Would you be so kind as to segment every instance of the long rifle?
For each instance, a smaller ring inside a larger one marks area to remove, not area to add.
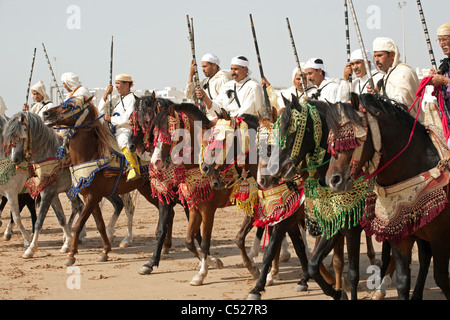
[[[303,89],[303,90],[305,97],[308,97],[306,84],[301,69],[302,71],[301,67],[295,44],[294,39],[291,28],[290,23],[288,18],[286,18],[287,24],[288,29],[289,31],[291,42],[293,49],[294,55],[299,72]]]
[[[257,56],[258,64],[260,72],[261,79],[265,78],[262,66],[261,58],[260,56],[258,44],[254,25],[252,17],[252,14],[250,14],[251,27],[252,31],[255,48]],[[271,108],[269,99],[266,86],[264,83],[263,87],[264,99],[265,106],[268,113],[266,114],[271,114]]]
[[[112,35],[111,44],[110,61],[110,85],[114,84],[113,83],[113,64],[114,42],[113,37]],[[109,111],[109,115],[111,115],[113,114],[112,97],[112,91],[110,94],[110,102]]]
[[[200,88],[199,76],[198,73],[198,69],[196,59],[195,49],[194,32],[193,19],[190,19],[188,14],[187,17],[187,22],[191,47],[191,50],[194,67],[194,73],[193,80],[195,89]],[[206,114],[206,109],[204,103],[202,99],[196,97],[196,93],[194,91],[194,99],[195,103],[199,108],[202,112]],[[191,24],[192,21],[192,26]]]
[[[43,48],[48,65],[54,82],[56,88],[61,101],[64,101],[63,97],[60,90],[54,73],[49,59],[47,53],[44,43],[42,43]]]
[[[34,51],[32,63],[30,75],[28,85],[26,96],[26,100],[25,105],[28,106],[28,102],[30,90],[32,77],[34,69],[35,60],[36,56],[36,48],[34,48]],[[27,112],[29,108],[30,107],[28,107]]]
[[[344,0],[344,8],[345,28],[346,39],[347,59],[347,63],[349,63],[351,58],[350,36],[349,28],[348,15],[348,11],[347,0]],[[352,82],[352,76],[351,73],[348,80],[351,85]]]
[[[368,74],[369,80],[369,84],[373,90],[375,88],[373,78],[368,60],[362,37],[361,34],[358,22],[354,8],[352,0],[348,0],[348,1],[352,15],[357,35],[358,40],[363,57],[367,74]]]
[[[434,55],[433,50],[430,39],[428,31],[427,26],[423,12],[422,7],[420,0],[417,0],[417,5],[418,7],[421,20],[424,31],[426,41],[428,49],[429,55],[433,68],[437,71],[437,66]]]

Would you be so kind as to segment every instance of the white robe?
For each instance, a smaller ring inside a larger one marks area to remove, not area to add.
[[[200,83],[200,87],[204,90],[211,100],[216,99],[220,92],[221,87],[226,83],[232,79],[230,71],[226,70],[220,70],[212,77],[203,79]],[[186,91],[186,98],[191,100],[195,100],[194,97],[195,92],[194,83],[192,82],[187,84]],[[215,118],[215,115],[211,114],[207,109],[207,115],[209,119]],[[207,86],[207,88],[204,87]]]
[[[246,113],[258,116],[258,115],[262,110],[264,101],[262,88],[259,82],[248,77],[238,82],[232,80],[226,83],[222,86],[219,94],[216,99],[212,100],[210,111],[213,115],[215,111],[220,114],[222,108],[229,112],[231,117],[239,116]],[[237,95],[241,107],[239,107],[234,95],[234,90],[236,84]]]
[[[303,92],[298,91],[298,90],[295,86],[291,86],[291,87],[281,92],[277,102],[280,109],[287,107],[285,106],[283,97],[290,101],[292,101],[292,95],[294,95],[300,102],[302,98],[303,99],[311,98],[311,95],[317,93],[317,87],[313,86],[312,86],[307,89],[307,93],[308,97],[305,96]]]
[[[349,101],[349,95],[351,85],[351,92],[353,92],[359,95],[367,92],[367,86],[369,83],[369,78],[367,73],[362,77],[352,77],[352,82],[350,86],[349,80],[341,80],[338,91],[338,96],[341,102],[345,102]],[[372,76],[375,87],[378,82],[383,76],[382,73],[372,69]]]
[[[133,93],[131,92],[121,98],[120,96],[114,96],[112,100],[113,110],[111,117],[111,124],[116,128],[115,134],[118,144],[121,150],[127,146],[128,140],[132,133],[131,127],[129,119],[134,110],[134,107],[136,99]],[[108,114],[109,110],[110,102],[105,102],[103,98],[101,98],[98,107],[100,114]]]
[[[339,101],[338,94],[339,84],[334,81],[335,80],[329,79],[324,79],[321,83],[319,87],[317,88],[320,95],[317,100],[327,101],[331,103],[335,103]]]
[[[92,96],[92,95],[88,89],[86,87],[80,86],[73,91],[66,94],[66,100],[70,98],[71,97],[79,97],[83,96],[88,97],[88,98]]]
[[[49,100],[46,101],[38,102],[32,105],[30,109],[30,111],[36,114],[43,120],[44,120],[43,115],[43,113],[49,109],[54,107],[54,104]]]

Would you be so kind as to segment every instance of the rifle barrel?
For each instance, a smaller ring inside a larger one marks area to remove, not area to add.
[[[32,63],[30,75],[28,83],[28,86],[26,96],[26,100],[25,104],[28,105],[29,94],[30,90],[32,77],[34,69],[35,60],[36,56],[36,48],[34,48],[34,51]]]

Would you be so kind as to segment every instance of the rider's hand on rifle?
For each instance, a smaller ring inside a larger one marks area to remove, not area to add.
[[[22,111],[29,111],[29,105],[28,104],[24,104],[22,108]]]
[[[208,107],[206,108],[210,108],[212,103],[211,99],[209,97],[202,88],[199,87],[195,89],[196,98],[199,99],[203,100],[204,104]]]
[[[350,76],[352,75],[353,71],[351,65],[351,63],[350,63],[346,64],[346,65],[344,69],[344,80],[347,81],[348,81]]]
[[[103,97],[104,101],[107,102],[108,98],[108,97],[112,92],[114,88],[113,85],[112,86],[111,84],[107,86],[106,91]]]

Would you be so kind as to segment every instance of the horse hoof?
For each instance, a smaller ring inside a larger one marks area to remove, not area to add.
[[[161,252],[163,255],[168,255],[170,251],[171,250],[167,248],[163,248]]]
[[[23,255],[22,256],[23,259],[28,259],[33,258],[34,254],[35,253],[31,250],[27,249]]]
[[[152,273],[153,269],[152,267],[145,265],[139,270],[139,274],[143,275],[147,275],[151,273]]]
[[[108,261],[108,255],[103,253],[97,258],[98,263],[99,262],[104,262]]]
[[[67,259],[66,257],[65,264],[67,266],[71,266],[75,264],[76,259],[73,257],[68,257]]]
[[[261,300],[261,294],[257,293],[250,293],[247,298],[246,300]]]
[[[126,248],[130,246],[130,243],[127,241],[123,241],[119,244],[119,248]]]
[[[190,283],[191,286],[201,286],[203,284],[204,278],[202,276],[198,275],[194,276],[194,277]]]
[[[348,300],[348,297],[345,291],[341,289],[339,291],[341,292],[341,296],[340,296],[339,300]]]
[[[223,269],[224,266],[222,261],[220,259],[216,258],[208,258],[207,262],[208,264],[208,266],[219,269]],[[201,267],[201,264],[200,265]]]
[[[295,286],[294,289],[295,292],[306,292],[308,290],[308,286],[306,285],[299,284]]]
[[[10,233],[6,234],[5,232],[4,236],[4,240],[6,241],[10,241],[12,236],[12,234]]]
[[[258,280],[260,276],[260,271],[259,269],[255,267],[255,271],[252,273],[251,274],[253,278],[253,279]]]
[[[291,257],[291,254],[288,252],[285,253],[280,255],[279,261],[282,262],[288,262]]]
[[[267,279],[266,280],[266,286],[271,286],[275,283],[274,282],[273,278],[269,278]]]
[[[387,294],[379,290],[378,290],[376,291],[375,292],[371,298],[371,300],[384,300],[384,299],[386,295]]]
[[[70,246],[64,246],[60,249],[60,253],[69,253],[70,251]]]

